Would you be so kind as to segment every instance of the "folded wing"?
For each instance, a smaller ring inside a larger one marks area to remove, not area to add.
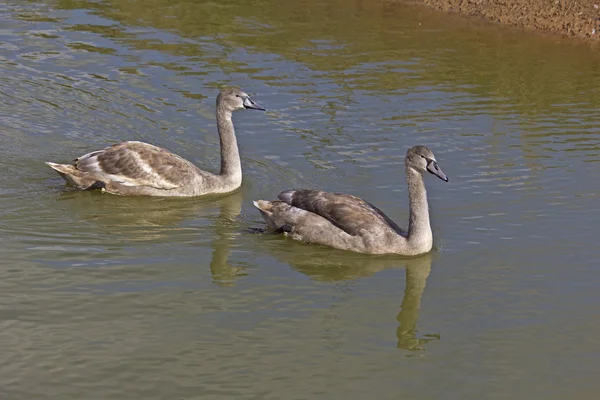
[[[98,180],[106,182],[111,181],[127,186],[146,186],[166,190],[178,188],[193,177],[197,167],[184,159],[162,148],[140,142],[123,142],[101,150],[86,154],[75,161],[76,168],[81,172],[96,176]]]
[[[347,194],[332,193],[315,190],[300,189],[298,190],[291,190],[280,193],[278,197],[281,201],[293,206],[316,214],[328,220],[334,225],[340,229],[353,236],[359,235],[363,229],[371,230],[374,226],[384,226],[405,237],[407,233],[403,230],[380,210],[376,207],[365,201],[355,196]]]

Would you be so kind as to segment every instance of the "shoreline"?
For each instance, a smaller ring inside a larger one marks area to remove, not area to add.
[[[600,0],[413,0],[412,2],[420,3],[437,10],[456,13],[471,17],[476,17],[493,22],[517,27],[527,30],[580,38],[590,42],[600,41]]]

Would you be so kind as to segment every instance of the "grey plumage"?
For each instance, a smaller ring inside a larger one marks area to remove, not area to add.
[[[250,109],[265,110],[249,98],[249,96],[238,88],[228,88],[221,91],[217,98],[216,116],[221,148],[221,170],[218,175],[202,170],[187,160],[162,148],[147,143],[136,141],[127,141],[86,154],[76,159],[73,164],[58,164],[50,162],[45,163],[58,172],[65,180],[81,190],[102,189],[107,192],[120,195],[179,196],[196,196],[214,193],[225,193],[235,190],[241,185],[242,173],[240,158],[232,120],[232,112],[239,109]]]
[[[405,162],[410,204],[410,217],[408,230],[403,230],[380,210],[373,205],[355,196],[307,189],[289,190],[280,193],[278,197],[279,201],[269,201],[259,200],[254,203],[271,229],[285,232],[293,238],[308,243],[322,244],[340,249],[372,254],[397,254],[409,256],[421,254],[430,251],[433,245],[426,191],[421,173],[427,171],[448,182],[448,179],[439,167],[432,152],[424,146],[415,146],[407,151]]]

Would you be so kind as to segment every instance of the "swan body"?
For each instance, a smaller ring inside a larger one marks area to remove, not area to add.
[[[410,218],[408,230],[403,230],[380,210],[375,206],[355,196],[314,190],[300,189],[285,191],[279,194],[278,201],[259,200],[254,203],[271,229],[284,233],[295,239],[308,243],[319,244],[350,251],[372,254],[395,254],[407,256],[413,256],[429,252],[433,246],[433,236],[430,224],[427,196],[422,173],[427,171],[447,182],[448,178],[439,167],[433,153],[426,146],[414,146],[407,151],[405,162],[410,204]]]
[[[128,141],[113,145],[84,155],[76,159],[73,164],[60,164],[48,162],[45,163],[59,173],[65,180],[81,190],[101,189],[106,192],[118,195],[139,195],[181,197],[232,192],[239,187],[242,181],[242,171],[238,147],[232,120],[232,112],[239,109],[265,110],[257,104],[244,92],[236,88],[228,88],[221,91],[217,98],[216,116],[221,148],[221,170],[218,175],[202,170],[192,163],[165,149],[147,143],[136,141]]]

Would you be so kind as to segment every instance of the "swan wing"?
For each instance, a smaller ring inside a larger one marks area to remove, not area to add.
[[[327,192],[316,190],[298,189],[285,191],[279,194],[278,198],[282,201],[290,205],[316,214],[326,219],[340,229],[353,236],[359,235],[363,230],[370,231],[383,227],[388,228],[405,237],[407,233],[403,230],[380,210],[376,207],[365,201],[353,195]]]
[[[102,150],[89,153],[75,160],[75,166],[81,172],[96,176],[99,180],[107,182],[112,181],[127,186],[147,186],[159,189],[168,190],[178,188],[184,185],[197,174],[198,168],[188,161],[162,148],[141,142],[129,141],[113,145]]]

